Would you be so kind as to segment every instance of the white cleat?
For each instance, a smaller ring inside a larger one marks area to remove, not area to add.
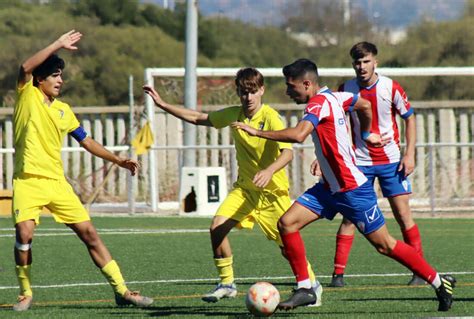
[[[231,284],[218,284],[214,290],[204,295],[202,298],[203,301],[211,303],[214,303],[224,298],[232,298],[236,297],[237,293],[236,285],[233,283]]]
[[[318,307],[322,306],[322,298],[323,288],[321,284],[317,281],[315,286],[312,287],[313,291],[315,292],[316,298],[316,303],[308,305],[308,307]]]

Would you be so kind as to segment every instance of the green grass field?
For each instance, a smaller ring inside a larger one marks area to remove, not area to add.
[[[129,287],[155,298],[153,306],[147,309],[119,308],[114,306],[112,290],[90,259],[84,246],[68,229],[49,218],[43,218],[33,242],[33,263],[34,307],[26,314],[15,313],[10,309],[18,293],[12,254],[14,239],[10,219],[0,218],[0,266],[4,269],[0,274],[0,318],[26,317],[33,318],[80,318],[123,317],[130,318],[162,316],[180,318],[250,318],[244,304],[245,292],[256,281],[269,281],[275,284],[284,299],[290,293],[294,280],[289,266],[273,243],[267,241],[257,227],[252,231],[234,231],[230,236],[234,254],[234,263],[239,293],[237,298],[223,300],[215,304],[205,304],[199,297],[212,288],[217,280],[211,254],[208,227],[210,222],[209,218],[95,217],[94,222],[106,244],[119,264]],[[335,234],[340,221],[318,221],[303,231],[308,256],[324,286],[323,306],[319,308],[299,308],[290,312],[276,312],[273,317],[321,318],[409,318],[474,315],[474,219],[419,219],[425,254],[429,262],[440,272],[454,273],[458,281],[453,308],[447,313],[438,313],[434,291],[429,287],[406,287],[410,275],[407,270],[394,261],[379,255],[360,235],[356,237],[346,273],[346,288],[326,288],[330,278],[335,242]],[[393,236],[401,237],[395,221],[390,219],[388,224]]]

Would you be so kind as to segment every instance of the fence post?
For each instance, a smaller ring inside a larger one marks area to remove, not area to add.
[[[435,190],[434,192],[435,187],[434,176],[434,172],[433,167],[434,169],[433,152],[433,144],[429,142],[428,149],[428,160],[429,164],[428,169],[430,184],[429,188],[430,194],[430,202],[431,216],[434,217],[435,215]]]

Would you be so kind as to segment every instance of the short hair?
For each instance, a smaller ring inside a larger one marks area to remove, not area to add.
[[[365,42],[360,42],[356,44],[351,48],[349,53],[353,60],[357,60],[362,58],[369,54],[371,54],[374,56],[376,56],[378,52],[376,45],[372,43],[364,41]]]
[[[238,71],[236,75],[235,82],[238,90],[243,90],[251,93],[255,92],[264,86],[264,79],[262,74],[256,69],[251,67],[246,67],[248,68],[243,68]]]
[[[44,79],[51,75],[59,70],[63,70],[65,66],[65,64],[64,60],[57,55],[56,54],[52,54],[44,61],[38,66],[34,69],[32,73],[34,81],[33,85],[37,86],[39,80]]]
[[[302,59],[297,60],[290,64],[283,67],[283,73],[286,78],[291,78],[295,79],[304,77],[310,74],[313,78],[313,80],[317,82],[319,77],[318,72],[317,65],[312,61],[308,59]]]

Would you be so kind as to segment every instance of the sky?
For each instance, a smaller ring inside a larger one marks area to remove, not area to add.
[[[423,19],[432,19],[437,21],[457,19],[462,13],[466,0],[348,0],[351,8],[356,8],[365,11],[373,24],[380,27],[385,27],[401,29],[414,24]],[[206,16],[224,16],[260,25],[279,25],[284,21],[284,17],[288,12],[290,2],[294,4],[302,0],[198,0],[198,5],[202,14]],[[173,8],[176,2],[183,2],[186,0],[144,0],[144,2],[151,2]],[[344,0],[329,0],[342,4]]]

